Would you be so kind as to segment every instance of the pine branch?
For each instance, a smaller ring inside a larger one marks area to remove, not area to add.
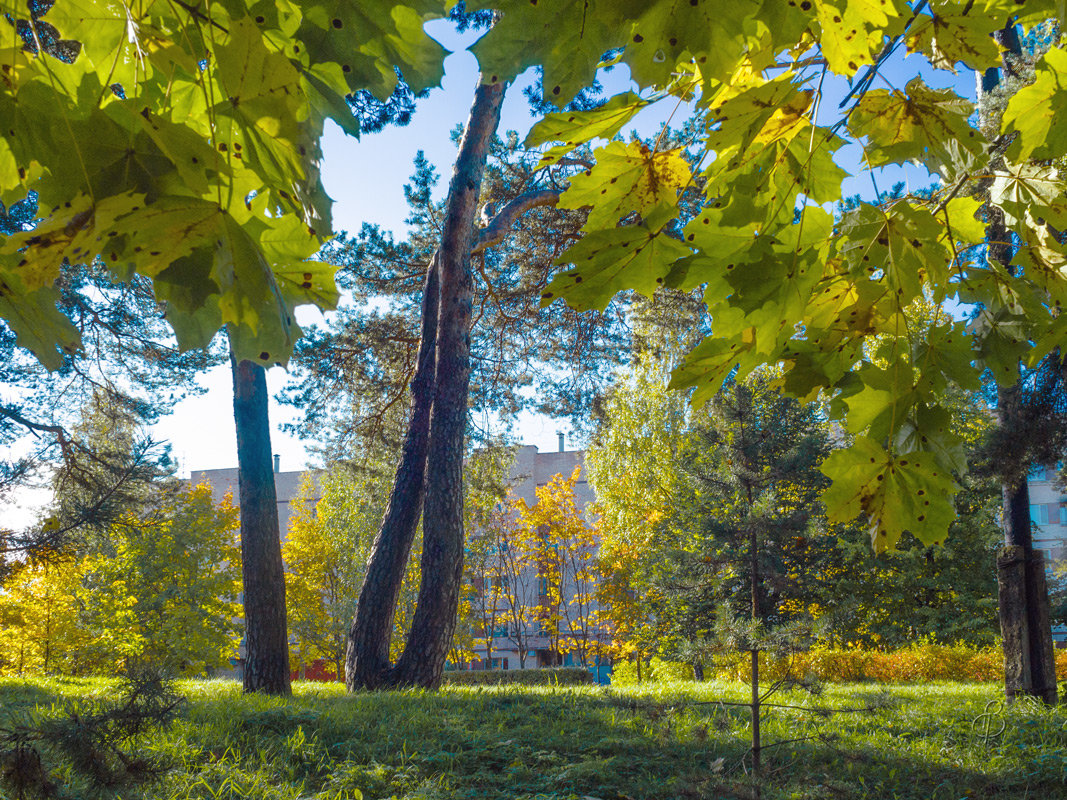
[[[536,207],[556,206],[561,193],[555,190],[535,190],[517,196],[503,207],[479,233],[471,252],[472,256],[479,253],[503,240],[513,225],[522,215]]]

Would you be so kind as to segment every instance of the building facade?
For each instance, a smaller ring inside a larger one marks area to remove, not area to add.
[[[275,469],[274,473],[278,516],[281,540],[285,542],[292,519],[299,509],[296,504],[299,493],[305,477],[309,470],[281,472],[278,457],[275,456]],[[213,502],[218,503],[228,494],[232,496],[232,502],[235,507],[240,507],[239,472],[238,467],[191,471],[189,481],[191,485],[207,484],[211,489]],[[320,498],[316,482],[316,488],[309,501],[316,504]],[[313,470],[309,472],[313,479],[318,475],[318,471]]]
[[[520,650],[516,643],[516,629],[502,621],[490,633],[491,646],[486,645],[487,633],[484,629],[475,632],[474,658],[450,667],[464,669],[494,668],[513,669],[573,664],[576,660],[572,653],[562,653],[554,645],[560,640],[558,623],[553,636],[535,621],[531,630],[524,631],[525,656],[520,660]],[[576,509],[588,519],[588,509],[595,497],[585,473],[584,450],[564,451],[561,443],[560,451],[540,452],[536,446],[518,447],[509,478],[512,495],[534,505],[537,499],[536,491],[560,475],[568,479],[577,467],[581,470],[574,488]],[[281,472],[275,460],[275,482],[281,540],[285,541],[292,519],[298,512],[298,496],[307,471]],[[240,505],[238,468],[195,470],[190,474],[190,484],[209,484],[215,503],[230,493],[234,506]],[[544,578],[533,569],[522,577],[525,605],[532,609],[544,599]],[[576,586],[562,586],[562,595],[573,596]],[[476,581],[476,591],[486,592],[486,583]],[[308,500],[314,504],[321,498],[316,490]],[[596,670],[600,678],[606,671]],[[313,480],[318,473],[311,471]]]
[[[608,669],[600,655],[607,643],[606,633],[596,624],[595,577],[577,565],[580,561],[590,567],[598,546],[590,534],[581,544],[558,542],[542,548],[550,563],[502,570],[492,562],[506,560],[507,553],[490,553],[483,575],[470,574],[477,612],[473,614],[474,659],[451,666],[462,669],[514,669],[575,665],[583,661],[601,677]],[[510,477],[512,496],[532,506],[537,502],[537,491],[559,476],[569,478],[577,467],[580,471],[574,487],[575,509],[591,527],[590,507],[596,497],[585,472],[584,450],[540,452],[535,446],[519,447]],[[551,596],[570,606],[559,613]],[[507,541],[493,544],[495,550],[507,549]],[[468,532],[468,542],[479,532]],[[526,610],[525,614],[516,613],[516,606]]]

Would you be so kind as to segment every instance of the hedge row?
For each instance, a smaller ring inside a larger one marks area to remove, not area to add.
[[[443,683],[453,685],[496,685],[509,684],[532,685],[576,685],[592,683],[593,677],[589,670],[579,667],[561,667],[559,668],[546,668],[511,670],[449,670],[444,673]]]
[[[835,648],[820,646],[780,659],[769,658],[761,654],[761,677],[769,682],[788,675],[796,677],[812,677],[825,682],[862,682],[901,683],[935,681],[998,682],[1003,681],[1003,654],[999,647],[975,647],[963,644],[948,645],[920,642],[901,649],[886,651],[857,648]],[[654,659],[642,672],[642,679],[655,681],[692,678],[692,668],[688,665]],[[713,668],[705,668],[706,676],[743,681],[748,679],[749,659],[745,657],[724,659]],[[613,683],[631,684],[636,682],[636,669],[632,663],[616,666],[612,678]],[[1067,677],[1067,650],[1056,650],[1057,678]]]

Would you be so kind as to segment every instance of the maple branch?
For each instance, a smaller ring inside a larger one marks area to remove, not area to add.
[[[519,195],[507,203],[480,232],[471,251],[472,256],[502,241],[518,218],[533,208],[548,206],[555,207],[561,194],[559,191],[546,189],[532,191]]]

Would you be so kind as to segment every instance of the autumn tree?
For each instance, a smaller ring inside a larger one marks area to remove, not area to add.
[[[537,487],[533,505],[521,498],[517,504],[519,519],[531,554],[530,563],[536,567],[538,583],[537,603],[533,611],[557,663],[562,663],[562,655],[570,652],[581,666],[589,666],[593,657],[598,654],[601,638],[594,599],[598,578],[596,566],[597,532],[579,509],[575,489],[581,468],[577,466],[570,476],[556,475],[546,485]]]
[[[5,643],[5,669],[22,674],[110,674],[147,663],[175,674],[194,676],[208,674],[227,665],[228,659],[237,652],[239,634],[237,524],[236,511],[227,503],[213,504],[208,486],[185,488],[173,483],[157,486],[145,502],[116,517],[87,550],[45,560],[20,562],[0,591],[0,637]]]
[[[227,498],[216,506],[207,485],[185,488],[172,485],[158,488],[150,503],[129,511],[112,526],[105,545],[78,563],[79,587],[76,593],[80,625],[92,639],[86,657],[95,670],[108,672],[148,663],[182,676],[204,676],[226,666],[236,653],[240,636],[238,520],[238,514]]]
[[[301,671],[319,658],[332,665],[339,680],[343,678],[347,628],[354,611],[369,552],[383,511],[383,496],[388,488],[388,471],[385,464],[369,459],[361,464],[335,464],[319,475],[305,474],[300,491],[294,501],[296,512],[283,548],[286,570],[286,601],[295,658]],[[390,639],[391,652],[398,653],[413,610],[418,581],[418,561],[412,559],[408,565],[398,603],[399,612]]]
[[[18,561],[4,580],[0,593],[0,669],[6,675],[46,675],[76,672],[79,665],[78,656],[85,640],[77,623],[77,606],[75,598],[77,575],[74,560]]]

